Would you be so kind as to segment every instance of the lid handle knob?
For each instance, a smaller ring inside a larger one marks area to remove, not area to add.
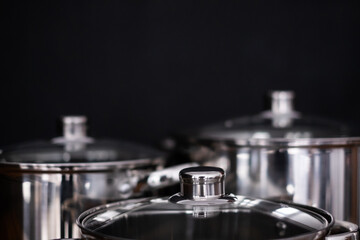
[[[179,174],[180,178],[181,189],[180,193],[185,199],[202,200],[222,197],[225,193],[225,186],[224,181],[225,177],[225,173],[223,169],[215,167],[208,167],[204,166],[202,167],[192,167],[181,170]]]
[[[70,140],[83,138],[87,136],[87,120],[86,116],[64,116],[63,118],[62,116],[63,130],[63,135],[65,139],[69,139]]]
[[[270,95],[271,99],[271,111],[275,114],[284,114],[291,113],[294,111],[293,108],[293,100],[295,96],[294,92],[292,91],[271,91],[269,95]]]

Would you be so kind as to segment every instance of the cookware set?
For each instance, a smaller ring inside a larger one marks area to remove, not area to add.
[[[67,116],[62,118],[63,135],[48,141],[40,141],[2,148],[0,152],[0,183],[4,193],[0,200],[0,229],[5,239],[37,240],[67,238],[98,239],[333,239],[359,239],[357,226],[360,222],[360,175],[360,137],[342,124],[322,119],[305,116],[294,110],[293,103],[294,93],[287,91],[275,91],[270,93],[271,109],[257,115],[228,120],[221,123],[183,131],[173,135],[169,140],[172,147],[167,154],[149,147],[123,141],[98,140],[87,135],[87,118],[82,116]],[[170,156],[174,157],[175,161],[168,162]]]

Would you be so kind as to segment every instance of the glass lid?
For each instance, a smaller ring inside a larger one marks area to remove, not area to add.
[[[160,152],[145,146],[122,141],[96,140],[86,135],[87,123],[86,117],[80,116],[67,116],[62,118],[63,126],[63,137],[54,138],[50,141],[41,141],[18,145],[13,147],[9,147],[2,151],[0,155],[0,164],[29,166],[33,165],[50,164],[67,166],[84,165],[89,163],[105,165],[108,164],[112,165],[117,164],[122,164],[125,166],[147,164],[160,163],[163,156]]]
[[[292,142],[302,145],[318,143],[321,144],[327,143],[332,144],[339,144],[353,142],[360,143],[360,135],[354,135],[346,125],[337,122],[324,119],[304,116],[293,109],[293,103],[294,93],[290,91],[274,91],[270,93],[271,101],[271,110],[263,112],[257,115],[228,120],[220,123],[207,126],[193,130],[185,131],[183,135],[192,137],[196,139],[209,140],[225,140],[232,141],[237,144],[244,145],[252,145],[272,143]]]
[[[331,215],[324,211],[318,209],[308,208],[297,205],[288,204],[239,196],[224,194],[224,172],[221,168],[209,167],[192,167],[180,171],[181,192],[167,199],[163,198],[149,198],[125,201],[103,206],[85,211],[77,220],[83,234],[101,239],[193,239],[278,239],[291,239],[295,237],[304,236],[308,239],[320,239],[326,235],[333,223]]]

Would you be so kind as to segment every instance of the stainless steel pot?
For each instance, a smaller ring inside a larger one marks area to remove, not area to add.
[[[293,109],[293,93],[285,91],[276,91],[271,93],[272,103],[271,110],[263,112],[258,115],[229,120],[209,126],[184,132],[175,136],[176,147],[174,151],[187,155],[192,161],[224,168],[229,175],[228,190],[237,194],[255,197],[291,200],[295,202],[325,209],[333,214],[336,219],[360,223],[360,191],[359,187],[360,177],[360,136],[354,135],[343,125],[330,121],[317,118],[308,118]]]
[[[187,240],[204,239],[218,240],[227,239],[327,239],[331,240],[340,239],[358,239],[358,229],[356,225],[352,232],[330,235],[334,222],[333,217],[327,212],[317,208],[289,203],[284,203],[229,194],[224,194],[224,181],[225,175],[222,169],[214,167],[196,167],[183,169],[180,173],[181,192],[168,198],[151,198],[123,201],[90,209],[80,215],[77,222],[85,239],[105,239],[109,240],[130,239],[144,239],[148,240],[175,239]]]
[[[75,221],[78,215],[85,210],[91,207],[117,200],[132,198],[156,193],[156,188],[172,183],[172,179],[178,177],[176,169],[153,172],[162,169],[165,162],[163,154],[150,148],[119,141],[94,140],[86,135],[86,118],[79,116],[63,117],[64,133],[62,137],[56,138],[49,142],[44,141],[20,145],[2,151],[0,155],[0,184],[3,193],[0,199],[0,230],[3,239],[46,240],[58,238],[79,237],[80,233]]]

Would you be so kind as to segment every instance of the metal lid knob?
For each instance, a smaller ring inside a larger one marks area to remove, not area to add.
[[[83,138],[87,136],[87,120],[86,116],[64,116],[63,118],[62,116],[63,130],[63,135],[65,139],[70,139],[68,140],[74,139],[78,139]]]
[[[230,193],[229,195],[225,194],[225,173],[223,169],[216,167],[201,166],[203,167],[194,167],[186,168],[180,171],[179,175],[180,181],[180,193],[175,194],[169,198],[170,202],[178,204],[182,204],[198,206],[204,205],[205,206],[215,206],[234,202],[238,198]]]
[[[271,111],[275,114],[283,114],[292,113],[293,111],[293,100],[295,96],[294,92],[292,91],[271,91],[269,95],[270,95],[271,99]]]
[[[65,116],[61,118],[63,126],[63,136],[51,139],[54,144],[61,144],[65,145],[65,151],[79,151],[85,148],[85,144],[92,143],[94,142],[93,138],[87,137],[87,120],[86,116]]]
[[[218,198],[224,195],[225,191],[224,192],[225,186],[224,181],[225,177],[225,173],[223,169],[215,167],[192,167],[181,170],[179,174],[180,178],[181,190],[180,194],[187,199],[205,199]]]

